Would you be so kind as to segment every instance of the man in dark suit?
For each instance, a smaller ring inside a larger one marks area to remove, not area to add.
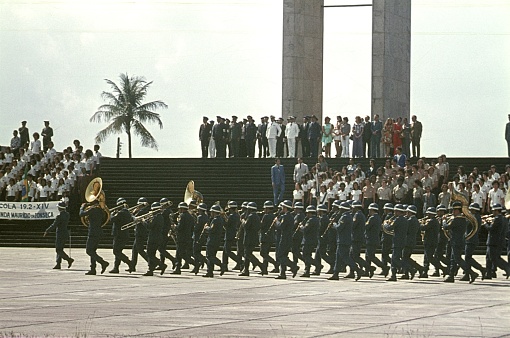
[[[245,132],[246,152],[248,157],[252,157],[253,159],[255,152],[255,144],[257,133],[257,127],[254,122],[252,116],[247,116],[248,121],[245,125]]]
[[[238,117],[236,116],[232,116],[232,121],[230,129],[230,143],[233,157],[239,157],[240,149],[240,143],[242,131],[242,124],[238,122],[237,123]]]
[[[366,116],[364,122],[364,126],[362,138],[363,142],[363,157],[365,158],[370,157],[371,151],[371,142],[372,132],[370,118],[369,116]]]
[[[268,120],[268,118],[269,117],[265,116],[261,118],[261,123],[258,125],[257,129],[258,153],[258,157],[261,158],[265,158],[269,155],[268,140],[266,135]]]
[[[212,126],[208,123],[208,118],[204,116],[203,118],[203,122],[200,127],[199,132],[199,139],[201,143],[201,146],[202,158],[207,158],[208,156],[208,150],[211,133]]]
[[[508,157],[510,157],[510,123],[509,121],[506,125],[505,136],[505,140],[507,141]],[[510,122],[510,114],[508,114],[508,118]]]
[[[370,129],[372,134],[371,137],[371,147],[370,145],[371,151],[370,156],[373,158],[379,158],[381,157],[380,150],[380,146],[382,134],[382,127],[383,127],[382,123],[379,119],[379,115],[375,113],[374,118],[374,119],[370,125]]]
[[[412,156],[416,158],[416,157],[420,158],[420,142],[422,135],[422,123],[418,121],[417,122],[417,118],[414,114],[411,118],[412,119],[411,130],[412,152]]]
[[[152,219],[148,223],[148,231],[147,250],[147,254],[149,262],[148,266],[149,266],[148,270],[143,276],[152,276],[155,269],[159,266],[161,269],[160,273],[162,276],[168,266],[162,262],[156,257],[156,253],[159,247],[162,237],[162,230],[164,223],[163,216],[161,210],[161,206],[159,202],[153,202],[151,206],[151,211],[153,215]]]
[[[178,206],[179,214],[178,223],[174,226],[177,238],[176,249],[176,260],[175,269],[171,274],[181,274],[182,259],[190,263],[189,251],[190,252],[189,248],[190,242],[192,238],[192,233],[194,225],[194,220],[192,215],[188,211],[189,207],[185,202],[181,202]]]
[[[27,121],[22,121],[22,126],[18,129],[21,143],[20,148],[24,148],[24,146],[30,142],[29,130],[26,126]]]
[[[250,262],[253,266],[263,268],[261,263],[253,254],[254,249],[259,243],[259,238],[258,234],[260,230],[261,224],[260,218],[257,212],[257,204],[254,202],[249,202],[247,206],[248,214],[246,220],[244,224],[244,267],[243,271],[238,276],[249,276],[249,270]],[[267,270],[262,270],[262,275],[267,274]]]
[[[279,204],[279,202],[283,200],[283,196],[285,191],[285,174],[284,170],[283,165],[280,164],[280,158],[275,158],[275,165],[271,169],[271,178],[273,190],[274,200],[275,205]]]
[[[225,119],[220,116],[217,116],[217,123],[213,126],[212,131],[212,136],[215,142],[217,158],[226,158],[226,147],[227,131],[227,127],[225,123]]]
[[[44,123],[45,127],[42,130],[41,135],[43,138],[42,143],[43,141],[43,149],[45,152],[48,148],[49,144],[52,140],[53,134],[53,130],[49,125],[49,121],[44,121]]]
[[[43,236],[46,237],[48,232],[55,230],[56,232],[56,238],[55,242],[56,252],[56,266],[52,269],[61,269],[61,263],[62,259],[68,261],[68,269],[73,265],[74,260],[65,253],[64,250],[65,245],[69,237],[68,226],[70,215],[66,210],[66,206],[64,202],[59,202],[57,207],[60,212],[54,221],[51,226],[46,229]]]
[[[119,268],[121,261],[127,264],[129,269],[131,270],[131,262],[129,259],[122,251],[127,244],[129,240],[129,229],[122,230],[122,226],[128,224],[134,220],[132,215],[127,208],[126,200],[123,198],[119,198],[117,201],[117,206],[123,206],[118,212],[112,214],[111,219],[112,223],[113,249],[114,257],[115,255],[114,268],[108,272],[111,273],[119,273]]]
[[[318,158],[318,152],[319,142],[321,135],[321,127],[319,123],[317,122],[317,118],[314,114],[311,118],[311,121],[309,125],[308,132],[308,138],[310,150],[310,156],[313,160]]]
[[[277,138],[276,149],[276,156],[279,157],[284,157],[285,147],[285,133],[286,127],[283,123],[283,118],[280,117],[277,122],[280,126],[281,130],[281,132]]]
[[[221,267],[221,276],[224,272],[224,267],[221,262],[217,257],[217,253],[221,240],[221,236],[224,224],[224,220],[221,214],[221,207],[218,205],[213,205],[210,210],[211,216],[210,226],[206,226],[204,230],[207,234],[206,248],[207,268],[207,273],[202,277],[207,277],[212,278],[213,274],[214,266],[217,265]]]
[[[301,140],[302,152],[302,156],[305,157],[309,157],[310,155],[310,149],[308,137],[309,123],[310,123],[309,118],[309,116],[305,116],[303,119],[303,123],[300,127],[300,131],[299,138]]]
[[[82,217],[88,216],[89,223],[88,230],[88,234],[86,246],[86,252],[90,257],[90,263],[91,261],[90,269],[85,275],[96,275],[96,263],[101,264],[101,274],[103,274],[109,264],[102,257],[97,254],[97,249],[101,238],[103,234],[102,225],[104,220],[105,214],[103,210],[98,205],[99,201],[95,200],[87,209],[86,204],[82,204],[79,212],[79,216]]]

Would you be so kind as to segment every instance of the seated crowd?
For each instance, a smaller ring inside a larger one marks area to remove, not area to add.
[[[84,150],[78,139],[73,141],[74,147],[69,146],[58,152],[55,148],[51,136],[44,139],[42,145],[39,132],[33,133],[31,142],[19,138],[15,129],[9,146],[2,146],[0,152],[0,200],[14,202],[63,201],[69,204],[69,198],[77,197],[77,203],[81,202],[80,196],[84,196],[82,192],[92,177],[96,175],[99,168],[101,155],[99,145],[94,145],[94,153],[91,149]],[[24,120],[23,128],[26,123]]]

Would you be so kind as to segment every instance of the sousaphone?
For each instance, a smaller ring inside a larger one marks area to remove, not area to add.
[[[92,180],[88,185],[85,191],[85,199],[89,204],[84,210],[88,210],[92,208],[100,208],[104,213],[104,220],[101,226],[105,226],[109,222],[110,218],[110,211],[106,204],[106,199],[104,191],[102,189],[102,179],[98,177]],[[81,218],[82,224],[88,227],[90,223],[87,215]],[[90,204],[95,201],[99,203]]]
[[[196,200],[197,204],[203,202],[203,195],[198,191],[194,189],[194,181],[192,180],[190,181],[189,181],[186,187],[184,197],[184,202],[189,205],[192,200]]]

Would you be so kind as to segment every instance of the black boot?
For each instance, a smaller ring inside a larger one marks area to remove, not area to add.
[[[61,269],[61,265],[58,263],[52,268],[55,269]]]
[[[73,258],[70,258],[67,260],[68,264],[68,268],[71,268],[72,264],[73,264],[74,260]]]

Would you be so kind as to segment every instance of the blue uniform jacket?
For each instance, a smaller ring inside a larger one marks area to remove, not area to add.
[[[154,244],[158,244],[161,241],[162,237],[162,229],[164,225],[163,215],[161,213],[157,213],[153,218],[152,220],[147,223],[148,225],[148,243]]]
[[[466,218],[462,216],[458,216],[453,218],[446,228],[450,231],[451,237],[450,242],[452,246],[465,246],[465,235],[467,224],[468,223]]]
[[[274,226],[270,233],[268,233],[268,231],[276,216],[275,214],[270,212],[271,213],[264,214],[262,217],[261,221],[260,238],[260,243],[270,243],[274,242]]]
[[[197,222],[194,226],[193,230],[193,234],[192,236],[194,241],[197,242],[199,241],[205,224],[209,222],[209,217],[208,215],[204,213],[205,214],[199,214],[197,217]]]
[[[280,250],[287,250],[291,248],[292,242],[292,237],[294,229],[294,220],[292,214],[288,212],[280,216],[279,220],[276,224],[276,229],[281,232],[280,239],[278,245]]]
[[[412,216],[408,218],[408,226],[406,243],[406,247],[410,248],[414,248],[416,246],[416,242],[417,234],[420,229],[420,225],[418,220],[415,215],[412,215]]]
[[[364,232],[365,228],[366,218],[362,211],[360,210],[353,215],[352,241],[355,242],[364,242]]]
[[[112,228],[112,233],[111,233],[114,238],[127,238],[129,237],[129,233],[128,229],[127,229],[123,231],[121,229],[122,226],[127,224],[133,221],[133,217],[129,210],[125,208],[123,208],[114,216],[111,219],[113,223]]]
[[[259,242],[259,238],[258,233],[260,229],[261,223],[259,215],[255,212],[251,212],[247,217],[246,222],[244,226],[244,242],[243,242],[246,247],[253,247],[257,246]]]
[[[231,241],[235,240],[235,235],[236,237],[237,230],[241,222],[239,213],[238,212],[234,212],[229,215],[227,221],[225,225],[225,235],[224,237],[225,241]]]
[[[379,245],[380,238],[381,224],[382,222],[380,217],[378,213],[376,213],[371,216],[368,219],[365,226],[365,235],[366,245],[375,246]]]
[[[181,213],[179,221],[177,225],[176,224],[177,242],[180,243],[189,243],[192,239],[192,233],[194,225],[194,220],[192,215],[187,211]]]
[[[57,216],[54,221],[46,230],[46,232],[49,232],[55,230],[56,234],[56,242],[60,242],[65,241],[67,240],[69,236],[68,227],[70,216],[69,212],[65,211],[61,211]]]
[[[135,238],[144,239],[147,237],[147,225],[145,221],[140,223],[135,226]],[[136,213],[135,217],[141,216],[147,214],[150,210],[150,205],[147,205],[140,210]]]
[[[312,216],[307,219],[305,225],[304,223],[303,234],[302,245],[317,246],[318,240],[318,230],[320,226],[320,221],[318,217],[316,216]]]
[[[222,229],[224,225],[224,221],[223,216],[219,215],[215,217],[211,220],[211,221],[207,239],[206,246],[212,246],[216,247],[220,245],[221,239]]]
[[[393,248],[402,248],[406,246],[407,241],[408,221],[405,216],[398,216],[395,220],[393,224],[392,228],[394,232],[393,241]]]
[[[104,213],[101,208],[97,207],[89,208],[88,210],[84,210],[82,206],[80,209],[79,216],[81,217],[88,216],[89,219],[88,234],[89,237],[101,237],[103,233],[102,226],[101,228],[104,218]]]
[[[488,232],[488,235],[486,245],[489,246],[501,246],[502,242],[505,237],[504,235],[506,230],[504,226],[506,224],[506,220],[505,223],[502,214],[496,216],[491,224],[486,224],[485,226]]]
[[[438,218],[433,217],[428,220],[426,224],[420,225],[420,228],[423,233],[424,231],[423,242],[425,247],[436,247],[438,243],[438,237],[440,229],[440,225],[437,219]]]
[[[350,246],[352,243],[352,234],[353,220],[352,216],[350,212],[344,212],[341,216],[335,228],[337,233],[337,245],[346,245]]]
[[[468,240],[466,238],[466,244],[474,244],[476,247],[479,243],[479,230],[482,223],[480,214],[478,213],[473,214],[473,215],[477,220],[478,224],[478,228],[475,234]],[[473,227],[472,223],[470,222],[467,223],[466,232],[466,236],[472,231]]]

